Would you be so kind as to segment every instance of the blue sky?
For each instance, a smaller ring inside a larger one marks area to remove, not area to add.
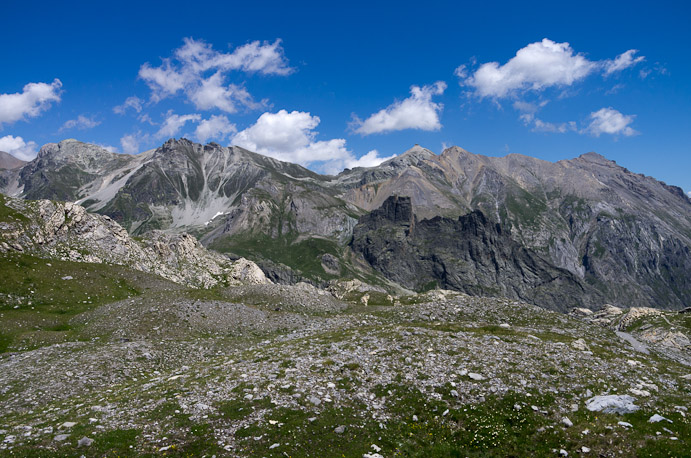
[[[691,192],[691,64],[689,57],[691,8],[678,2],[520,2],[494,2],[489,6],[433,1],[407,6],[399,2],[349,2],[335,6],[325,2],[228,2],[224,5],[202,2],[122,2],[104,5],[93,2],[27,3],[9,0],[2,5],[0,96],[0,149],[29,159],[42,144],[69,138],[106,145],[120,152],[138,152],[153,148],[172,136],[241,146],[331,173],[347,166],[372,165],[418,143],[438,153],[450,144],[491,156],[519,153],[554,161],[596,151],[635,172],[650,175]]]

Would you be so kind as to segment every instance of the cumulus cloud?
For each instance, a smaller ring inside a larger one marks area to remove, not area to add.
[[[517,51],[516,55],[505,64],[501,65],[497,62],[491,62],[483,64],[471,75],[462,80],[462,84],[472,87],[478,96],[500,98],[508,96],[517,91],[539,91],[552,86],[568,86],[579,80],[583,79],[597,68],[597,64],[590,61],[581,54],[575,54],[569,43],[557,43],[546,38],[539,42],[532,43]]]
[[[210,139],[214,139],[221,140],[225,138],[229,135],[237,131],[235,124],[230,123],[227,117],[222,115],[212,115],[209,119],[203,120],[199,123],[195,131],[195,136],[200,142],[204,143]]]
[[[576,52],[567,42],[558,43],[546,38],[539,42],[532,43],[517,51],[516,55],[503,64],[492,62],[481,64],[472,71],[465,65],[458,67],[455,72],[461,85],[470,88],[469,94],[482,98],[491,98],[497,105],[501,99],[513,100],[513,108],[520,113],[519,118],[527,126],[536,132],[566,133],[571,132],[587,133],[598,136],[604,133],[629,136],[638,133],[628,125],[633,121],[633,116],[626,116],[612,109],[603,109],[590,114],[590,124],[579,131],[575,121],[556,123],[542,120],[536,115],[548,102],[543,94],[550,88],[558,89],[560,93],[556,99],[561,99],[576,92],[575,84],[592,74],[599,74],[605,77],[612,75],[634,66],[645,60],[645,56],[638,56],[638,51],[633,48],[611,59],[596,61],[589,60],[584,54]],[[624,86],[619,84],[614,86],[607,94],[614,93]]]
[[[32,141],[27,142],[20,136],[15,137],[11,135],[8,135],[0,138],[0,151],[4,151],[21,160],[30,161],[36,157],[38,150],[38,145]]]
[[[113,111],[117,114],[124,115],[128,109],[133,109],[137,114],[141,112],[143,108],[143,100],[136,96],[131,96],[126,99],[124,103],[113,108]]]
[[[37,116],[42,112],[50,108],[51,103],[60,101],[62,83],[59,79],[55,79],[52,83],[31,83],[24,85],[22,93],[0,94],[0,127],[5,123],[11,123],[23,119]]]
[[[607,60],[603,61],[604,73],[607,76],[626,69],[646,60],[644,56],[634,57],[638,52],[638,50],[632,49],[621,54],[612,60]]]
[[[237,111],[239,106],[254,108],[259,106],[242,86],[225,84],[226,74],[232,71],[238,71],[268,75],[286,75],[294,71],[288,65],[279,39],[272,43],[255,41],[239,47],[230,53],[220,53],[203,41],[185,37],[183,46],[175,50],[172,57],[163,59],[161,66],[153,67],[148,62],[140,67],[139,76],[148,85],[152,92],[151,98],[154,103],[182,92],[199,109],[206,110],[215,108],[230,113]]]
[[[60,131],[76,128],[80,130],[84,130],[92,128],[97,126],[101,124],[101,122],[94,119],[93,117],[89,118],[83,115],[79,115],[76,119],[69,120],[64,123],[60,129]]]
[[[356,117],[351,126],[355,132],[364,135],[410,129],[417,129],[429,131],[439,130],[441,126],[439,116],[443,108],[443,104],[431,102],[433,95],[442,95],[447,86],[445,82],[439,81],[432,85],[420,86],[411,86],[411,96],[401,101],[397,101],[362,121]]]
[[[607,75],[626,69],[644,60],[644,56],[634,57],[638,50],[629,50],[611,60],[591,61],[580,53],[576,53],[568,42],[558,43],[546,38],[539,42],[532,43],[517,51],[515,56],[502,65],[498,62],[490,62],[482,64],[472,73],[464,66],[457,67],[456,73],[462,85],[471,88],[476,95],[482,98],[489,97],[497,99],[515,96],[528,92],[539,92],[551,87],[568,87],[592,74],[601,72]]]
[[[250,150],[285,161],[296,163],[305,166],[312,166],[325,173],[338,173],[346,167],[357,166],[359,160],[346,148],[346,139],[316,140],[317,133],[314,129],[320,124],[320,118],[304,112],[280,110],[276,113],[265,113],[260,116],[256,123],[236,134],[232,139],[232,143]],[[362,164],[368,164],[375,165],[387,159],[378,157],[377,153],[373,150],[362,160]]]
[[[591,123],[586,128],[582,130],[582,133],[588,133],[597,137],[604,134],[631,136],[638,134],[638,132],[629,126],[634,121],[635,115],[625,115],[611,107],[603,108],[590,114]]]
[[[197,114],[179,115],[169,112],[161,127],[155,135],[158,138],[167,138],[174,137],[184,126],[188,122],[199,122],[201,119],[201,115]]]

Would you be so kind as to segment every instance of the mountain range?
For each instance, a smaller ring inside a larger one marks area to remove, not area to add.
[[[0,156],[0,192],[10,196],[75,202],[90,211],[111,217],[135,237],[156,229],[173,234],[189,232],[214,251],[255,260],[272,280],[285,283],[305,280],[319,285],[340,277],[418,290],[440,287],[482,295],[501,295],[560,310],[573,305],[593,307],[606,303],[627,307],[636,306],[676,309],[691,306],[691,199],[679,188],[630,171],[595,153],[554,163],[512,153],[505,157],[486,157],[452,146],[438,155],[418,145],[376,167],[347,169],[335,176],[320,175],[298,165],[283,162],[239,148],[171,139],[160,147],[134,156],[112,153],[96,145],[69,140],[43,146],[36,159],[27,163],[13,163]]]

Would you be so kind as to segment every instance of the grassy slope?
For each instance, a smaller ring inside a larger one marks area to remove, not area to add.
[[[0,352],[23,350],[71,339],[76,335],[69,322],[74,316],[107,303],[138,295],[141,291],[136,285],[148,275],[121,267],[101,264],[78,263],[40,258],[25,254],[7,254],[0,257],[0,271],[3,277],[0,287]]]

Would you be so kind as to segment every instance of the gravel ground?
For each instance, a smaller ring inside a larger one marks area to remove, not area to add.
[[[360,302],[346,303],[311,287],[267,285],[229,289],[215,299],[184,298],[179,292],[157,291],[103,306],[73,318],[80,339],[29,351],[0,355],[0,453],[40,449],[60,454],[104,455],[98,439],[109,431],[138,431],[129,454],[169,454],[193,444],[195,425],[205,425],[205,453],[231,456],[310,455],[293,449],[305,439],[298,436],[271,449],[277,412],[302,412],[316,424],[336,412],[356,412],[343,424],[345,436],[358,428],[362,435],[370,423],[383,432],[426,412],[402,403],[399,388],[415,393],[441,422],[447,415],[512,395],[524,400],[513,406],[538,415],[552,428],[564,429],[561,418],[583,413],[585,401],[595,395],[630,394],[642,410],[684,419],[689,397],[689,367],[664,358],[652,346],[650,356],[636,351],[606,328],[518,302],[438,292],[397,301],[395,306],[364,306]],[[686,419],[686,423],[660,424],[654,440],[688,441],[679,428],[688,428]],[[96,444],[82,449],[77,443],[82,435]],[[581,444],[570,439],[566,452],[580,451]],[[603,446],[601,456],[620,455]],[[596,428],[609,426],[584,416]],[[380,456],[393,456],[395,449],[379,451]],[[543,404],[530,405],[532,396]]]

